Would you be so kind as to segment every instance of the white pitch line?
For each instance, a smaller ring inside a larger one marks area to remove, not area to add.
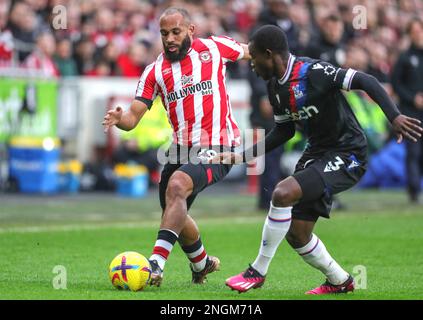
[[[112,223],[96,224],[76,224],[62,225],[40,226],[7,227],[0,227],[0,234],[15,233],[31,233],[54,232],[61,232],[85,230],[117,229],[125,228],[128,229],[134,229],[144,227],[158,227],[160,222],[158,219],[157,221],[139,222]],[[264,222],[264,218],[260,217],[248,217],[222,218],[200,218],[195,220],[201,224],[223,224],[228,223],[233,224],[256,223]]]
[[[31,233],[54,232],[76,231],[81,230],[91,230],[110,229],[110,228],[114,229],[125,228],[130,229],[137,228],[145,226],[149,226],[153,227],[158,225],[158,223],[151,222],[147,223],[133,223],[128,222],[128,223],[103,224],[101,225],[83,225],[79,224],[73,225],[69,225],[37,226],[0,228],[0,234],[9,233]]]

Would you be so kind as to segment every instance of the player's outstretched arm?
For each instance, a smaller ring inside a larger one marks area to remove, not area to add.
[[[392,125],[393,129],[397,136],[397,142],[401,143],[404,137],[412,141],[416,142],[418,138],[420,138],[423,131],[421,123],[418,119],[413,118],[402,115],[394,103],[385,90],[376,78],[370,75],[358,71],[354,76],[351,85],[351,89],[357,89],[365,91],[380,107]]]
[[[146,104],[138,100],[133,100],[130,107],[127,111],[123,112],[123,109],[119,106],[114,109],[108,111],[104,117],[104,121],[101,123],[104,127],[105,134],[111,127],[115,125],[119,128],[126,131],[132,130],[139,122],[144,115],[148,108]]]
[[[250,161],[256,157],[260,156],[270,151],[283,144],[289,140],[294,136],[295,132],[295,126],[294,122],[287,122],[282,124],[276,123],[274,128],[266,135],[265,139],[255,144],[251,147],[245,150],[241,153],[226,152],[217,154],[210,162],[213,163],[234,164],[238,164]]]

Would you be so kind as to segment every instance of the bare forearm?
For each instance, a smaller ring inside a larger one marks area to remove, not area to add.
[[[141,102],[137,100],[134,100],[131,105],[129,109],[127,111],[123,112],[122,116],[120,120],[116,125],[118,128],[127,131],[129,131],[135,128],[144,115],[148,108],[145,103]]]
[[[123,113],[121,118],[118,124],[115,126],[122,130],[129,131],[135,128],[139,121],[136,116],[129,111],[127,111]]]

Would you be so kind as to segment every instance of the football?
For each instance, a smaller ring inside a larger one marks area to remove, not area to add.
[[[131,251],[120,253],[115,257],[110,264],[109,269],[109,277],[114,287],[118,289],[122,289],[134,291],[139,291],[144,289],[149,282],[151,273],[151,269],[149,261],[142,254]]]

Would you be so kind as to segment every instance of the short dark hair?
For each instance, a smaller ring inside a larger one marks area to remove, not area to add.
[[[162,13],[161,17],[178,13],[182,15],[186,23],[190,24],[192,20],[190,15],[186,9],[178,7],[169,7]]]
[[[250,43],[251,41],[256,49],[261,52],[264,52],[268,49],[279,54],[284,58],[288,58],[289,54],[289,48],[287,38],[285,32],[280,28],[274,25],[264,25],[255,31],[250,38]]]

